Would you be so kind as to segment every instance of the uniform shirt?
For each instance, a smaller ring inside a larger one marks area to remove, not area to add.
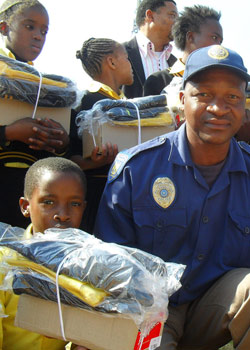
[[[14,326],[15,315],[16,315],[19,296],[13,293],[0,290],[0,300],[1,312],[2,312],[9,317],[1,318],[0,316],[0,349],[3,350],[61,350],[65,349],[65,342],[60,340],[49,338],[36,333],[31,332],[27,330],[19,328]],[[30,225],[25,232],[24,239],[28,239],[32,237],[32,226]],[[4,254],[8,254],[9,248],[1,248],[0,251],[0,260]],[[0,273],[0,282],[2,283],[4,276]]]
[[[112,166],[108,177],[108,181],[100,204],[95,231],[97,237],[106,241],[135,247],[156,255],[167,261],[185,264],[186,268],[182,280],[182,288],[170,298],[170,302],[177,304],[181,304],[192,301],[202,294],[221,276],[229,270],[240,267],[250,267],[250,147],[244,143],[237,144],[235,140],[231,140],[229,153],[222,169],[214,183],[210,188],[191,159],[186,136],[185,123],[177,131],[155,139],[120,153]]]
[[[169,59],[172,50],[172,46],[173,45],[169,44],[165,46],[163,51],[161,52],[156,52],[154,48],[154,44],[142,33],[140,31],[136,34],[136,38],[138,45],[141,57],[145,75],[146,80],[150,74],[151,75],[152,73],[166,69],[169,67],[167,60]]]

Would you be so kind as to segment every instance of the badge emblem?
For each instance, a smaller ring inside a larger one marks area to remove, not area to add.
[[[218,45],[214,45],[213,47],[208,50],[208,54],[211,58],[220,60],[227,58],[229,54],[228,50],[222,46]]]
[[[169,207],[174,200],[175,198],[176,192],[175,187],[172,181],[167,177],[159,177],[154,181],[152,189],[153,198],[158,205],[165,209]]]

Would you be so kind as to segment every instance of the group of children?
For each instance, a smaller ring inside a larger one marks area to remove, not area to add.
[[[78,108],[72,111],[71,122],[71,130],[69,135],[62,126],[49,119],[44,120],[28,118],[24,118],[10,124],[0,126],[0,146],[1,190],[2,204],[0,214],[0,221],[15,226],[26,228],[25,238],[30,238],[35,232],[44,232],[47,228],[54,227],[63,229],[69,227],[82,228],[89,232],[92,231],[98,205],[106,180],[109,165],[114,159],[118,151],[117,146],[109,143],[103,146],[101,151],[95,147],[90,158],[83,158],[81,142],[78,137],[75,122],[75,117],[80,110],[90,109],[96,101],[106,98],[119,99],[125,97],[119,89],[122,84],[131,84],[133,80],[132,69],[125,50],[121,44],[109,39],[97,39],[91,38],[84,43],[82,49],[77,52],[77,57],[82,61],[83,69],[93,78],[95,82],[84,95]],[[0,54],[31,65],[41,52],[45,41],[49,26],[49,16],[44,6],[38,0],[5,0],[0,8],[0,30],[4,43],[0,50]],[[65,342],[49,338],[15,327],[14,322],[18,301],[18,296],[8,292],[0,290],[0,299],[3,312],[10,316],[6,318],[0,318],[0,349],[32,349],[36,350],[49,349],[65,349]],[[82,221],[83,213],[87,205],[86,219]],[[5,253],[5,249],[1,249],[0,254],[1,259]],[[88,192],[86,186],[85,170],[88,181]],[[82,347],[71,345],[75,349],[85,349]],[[87,204],[85,200],[87,192]],[[1,275],[2,281],[5,276]]]

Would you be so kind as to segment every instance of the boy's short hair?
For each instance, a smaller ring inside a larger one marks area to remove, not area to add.
[[[208,20],[214,20],[219,22],[221,17],[221,13],[209,7],[201,5],[195,5],[191,7],[185,7],[183,11],[181,12],[179,17],[178,17],[173,25],[172,29],[172,33],[176,47],[182,51],[184,51],[186,47],[186,41],[187,33],[191,31],[199,34],[201,25],[203,25]]]
[[[72,172],[79,176],[83,186],[84,193],[86,194],[87,187],[86,182],[86,178],[84,173],[78,165],[72,161],[65,158],[57,157],[49,157],[37,161],[29,168],[26,174],[24,182],[24,196],[29,199],[31,198],[33,193],[34,189],[38,187],[42,175],[47,171],[62,173],[68,173]]]
[[[176,2],[173,0],[142,0],[139,5],[137,9],[136,16],[136,24],[138,27],[139,28],[144,24],[145,20],[145,14],[147,10],[150,10],[155,12],[158,8],[165,6],[166,1],[167,2],[171,2],[175,4],[176,6]]]

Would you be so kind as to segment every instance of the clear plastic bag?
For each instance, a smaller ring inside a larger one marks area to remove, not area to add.
[[[120,100],[105,99],[96,102],[90,110],[78,112],[76,119],[76,124],[78,128],[78,135],[81,139],[84,130],[88,130],[93,135],[97,135],[99,127],[104,123],[108,122],[116,125],[125,126],[165,126],[174,124],[174,122],[168,108],[167,104],[166,95],[157,95],[124,100],[120,99]]]
[[[156,322],[164,322],[167,318],[168,297],[180,288],[180,279],[184,271],[185,265],[166,263],[160,258],[137,249],[125,247],[111,243],[106,243],[78,229],[67,229],[63,230],[53,229],[46,230],[44,234],[37,234],[34,238],[27,240],[22,240],[16,228],[0,226],[0,233],[6,231],[0,242],[0,246],[8,247],[21,255],[30,261],[49,269],[56,274],[70,277],[106,292],[106,297],[94,308],[79,298],[63,287],[60,287],[60,302],[79,307],[90,308],[103,312],[116,312],[124,314],[132,318],[137,325],[141,329],[142,335],[146,335]],[[43,298],[58,301],[56,291],[57,283],[38,271],[34,271],[29,265],[20,267],[16,264],[11,263],[10,268],[13,278],[13,291],[18,294],[26,293]],[[3,264],[10,263],[11,259],[7,258]]]
[[[39,73],[33,66],[7,57],[0,55],[0,97],[19,100],[35,105],[36,103],[39,90],[40,78],[42,81],[38,102],[38,106],[45,107],[75,107],[80,102],[80,93],[77,88],[75,83],[65,77],[57,75]]]

